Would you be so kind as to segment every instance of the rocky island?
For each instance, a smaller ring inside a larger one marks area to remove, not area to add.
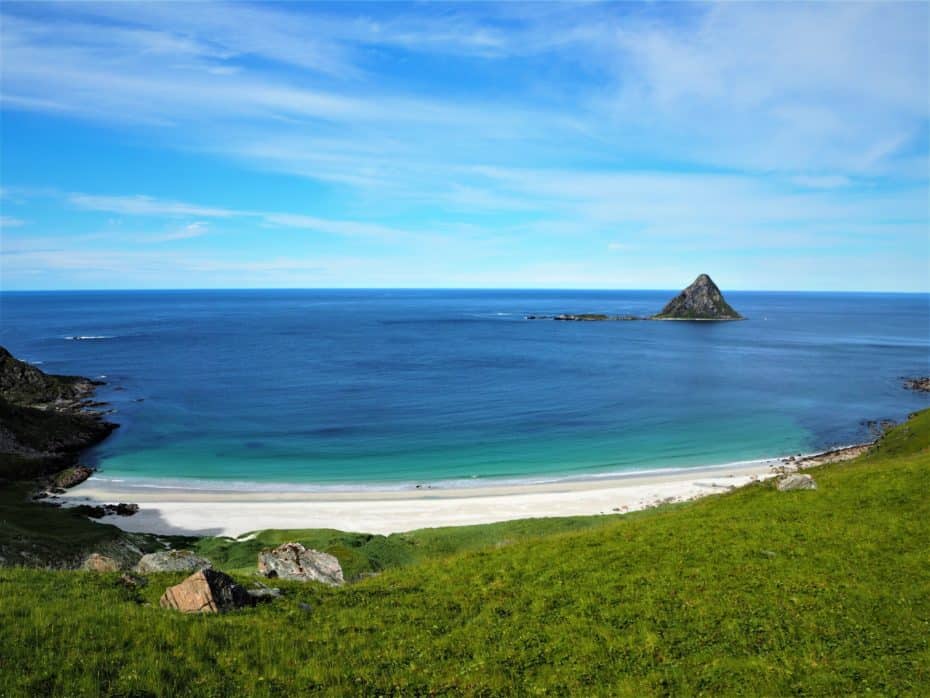
[[[695,281],[674,298],[657,314],[646,317],[630,315],[610,315],[602,313],[564,313],[556,315],[527,315],[524,319],[533,320],[582,321],[621,321],[646,320],[726,321],[745,319],[727,303],[718,287],[707,274],[700,274]]]
[[[651,319],[662,320],[740,320],[744,318],[728,304],[717,286],[707,274],[700,274],[696,280],[665,306],[660,313],[654,315]]]

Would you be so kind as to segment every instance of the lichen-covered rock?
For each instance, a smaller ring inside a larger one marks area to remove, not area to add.
[[[212,613],[223,612],[242,607],[254,605],[255,601],[242,586],[237,584],[232,578],[221,572],[209,568],[196,572],[179,584],[166,589],[160,600],[161,607],[180,611],[184,613]]]
[[[65,470],[56,475],[53,482],[53,486],[57,488],[71,488],[83,482],[94,473],[89,467],[79,465]]]
[[[779,491],[810,490],[814,490],[817,488],[816,483],[810,474],[793,473],[784,476],[778,479],[776,486]]]
[[[160,572],[194,572],[210,568],[212,564],[209,560],[198,556],[189,550],[167,550],[144,555],[134,568],[135,572],[142,574]]]
[[[333,555],[306,548],[300,543],[290,542],[283,544],[272,550],[260,552],[258,556],[258,572],[267,577],[303,581],[315,581],[334,586],[344,584],[343,572],[340,563]]]
[[[662,311],[652,318],[657,319],[706,320],[739,320],[743,317],[727,303],[719,289],[707,274],[700,274],[695,281],[667,304]]]
[[[81,569],[85,571],[101,573],[114,572],[119,571],[121,567],[120,563],[116,560],[110,557],[97,553],[92,553],[82,562]]]

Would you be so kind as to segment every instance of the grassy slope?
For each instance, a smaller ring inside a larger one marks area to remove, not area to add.
[[[227,538],[204,538],[195,542],[191,547],[212,561],[216,567],[231,573],[248,574],[255,571],[258,551],[290,541],[301,542],[307,547],[330,553],[339,559],[347,579],[356,579],[367,574],[409,565],[429,559],[487,547],[500,547],[555,534],[601,527],[613,523],[616,517],[588,516],[529,519],[477,526],[434,528],[387,536],[344,532],[331,529],[285,530],[263,530],[243,542]]]
[[[134,695],[455,694],[538,693],[592,695],[697,694],[930,694],[930,410],[890,433],[875,453],[852,462],[814,469],[818,491],[778,493],[769,482],[689,504],[609,519],[605,525],[422,560],[341,589],[282,583],[289,595],[271,605],[216,617],[186,617],[151,606],[174,576],[155,576],[139,596],[116,585],[115,575],[0,570],[0,694]],[[481,537],[474,528],[444,534]]]
[[[25,565],[41,567],[76,567],[91,552],[101,552],[117,557],[127,541],[144,550],[157,549],[157,544],[147,536],[128,534],[113,526],[93,522],[73,509],[59,508],[33,502],[29,495],[36,485],[26,482],[0,485],[0,565]]]

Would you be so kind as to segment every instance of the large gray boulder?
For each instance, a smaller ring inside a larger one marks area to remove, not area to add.
[[[213,564],[208,560],[199,556],[188,550],[168,550],[144,555],[134,568],[135,573],[143,574],[161,572],[194,572],[210,568]]]
[[[776,484],[776,488],[780,491],[809,490],[814,490],[818,487],[810,474],[792,473],[779,478]]]
[[[301,543],[289,542],[281,545],[274,549],[260,552],[258,556],[258,572],[268,578],[277,578],[301,581],[315,581],[334,586],[344,584],[343,572],[337,558],[326,553],[306,548]]]

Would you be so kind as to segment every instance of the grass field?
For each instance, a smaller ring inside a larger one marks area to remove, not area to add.
[[[263,606],[219,616],[189,617],[160,609],[156,602],[165,587],[184,576],[152,575],[142,591],[125,590],[114,575],[20,569],[0,569],[0,694],[89,696],[394,695],[930,695],[930,410],[889,432],[871,454],[853,461],[812,469],[818,490],[780,493],[769,482],[686,504],[621,516],[531,521],[373,537],[326,531],[264,532],[251,542],[205,539],[195,546],[247,584],[258,547],[296,538],[336,553],[352,577],[383,569],[341,589],[281,582],[285,597]]]

